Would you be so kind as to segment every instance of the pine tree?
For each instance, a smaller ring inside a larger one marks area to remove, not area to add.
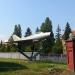
[[[16,25],[15,25],[14,31],[13,34],[17,35],[18,37],[22,37],[22,32],[20,24]]]
[[[16,25],[15,25],[13,34],[11,35],[8,41],[11,41],[9,42],[11,43],[7,44],[6,51],[8,52],[12,52],[16,51],[17,48],[13,45],[13,40],[12,35],[17,35],[18,37],[22,37],[22,32],[20,24]]]
[[[40,42],[36,42],[38,43],[35,43],[35,51],[41,50],[40,49]],[[40,30],[37,26],[35,33],[37,34],[41,31]]]
[[[40,32],[39,28],[37,26],[35,33],[36,33]]]
[[[47,53],[51,52],[52,48],[54,44],[54,35],[52,29],[52,23],[50,19],[49,18],[48,16],[45,21],[45,22],[42,23],[41,27],[41,31],[44,32],[51,32],[50,35],[50,37],[46,38],[47,39],[43,41],[42,44],[43,49],[44,53],[49,54]]]
[[[56,35],[56,40],[55,38],[56,41],[52,51],[54,54],[62,54],[63,52],[62,42],[61,37],[61,30],[59,24],[56,31],[57,32]]]
[[[45,32],[45,26],[44,21],[41,26],[41,30],[39,31]]]
[[[60,40],[61,34],[61,30],[59,24],[58,25],[56,32],[57,32],[56,35],[56,39],[59,40]]]
[[[63,36],[64,40],[67,40],[69,37],[69,35],[71,32],[70,24],[67,22],[65,29],[64,35]]]
[[[18,35],[18,27],[19,26],[15,25],[13,34]]]
[[[0,52],[5,52],[6,50],[5,45],[4,45],[2,40],[1,39],[0,46]]]
[[[32,35],[32,32],[30,28],[28,27],[25,33],[25,34],[24,38],[25,37]],[[28,45],[30,46],[26,46],[25,49],[27,51],[31,51],[31,49],[32,45]]]
[[[21,37],[22,37],[22,33],[21,26],[22,25],[18,24],[18,36]]]
[[[28,27],[25,34],[25,37],[32,35],[32,32],[30,28]]]

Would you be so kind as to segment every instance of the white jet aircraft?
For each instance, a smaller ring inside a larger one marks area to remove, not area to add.
[[[12,37],[13,41],[11,42],[16,43],[17,43],[18,47],[20,53],[22,54],[30,60],[31,60],[39,54],[37,53],[33,56],[34,49],[33,51],[32,49],[32,52],[31,57],[28,56],[24,53],[23,52],[21,49],[21,45],[24,44],[28,45],[29,43],[29,45],[32,44],[33,44],[33,50],[34,48],[34,43],[35,43],[44,39],[45,39],[50,36],[50,32],[44,32],[46,33],[40,32],[42,33],[39,33],[25,37],[20,38],[16,35],[13,35]],[[4,42],[9,43],[11,41],[6,41]]]
[[[47,38],[49,35],[50,37],[50,32],[44,32],[46,33],[41,32],[41,33],[34,34],[29,36],[20,38],[16,35],[14,35],[12,36],[13,40],[13,42],[24,42],[24,43],[28,41],[31,41],[29,42],[34,41],[34,42],[37,41]],[[9,42],[9,41],[8,40],[8,42]]]

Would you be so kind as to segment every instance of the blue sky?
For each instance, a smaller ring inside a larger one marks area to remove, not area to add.
[[[21,24],[22,28],[23,36],[26,30],[28,26],[29,27],[32,29],[33,33],[38,25],[38,27],[40,27],[42,22],[44,22],[45,18],[48,17],[51,19],[53,26],[53,30],[55,33],[58,23],[63,31],[64,30],[66,22],[68,21],[69,22],[72,29],[74,30],[75,28],[75,0],[0,0],[0,36],[2,39],[6,37],[11,35],[13,31],[15,23],[16,24]]]

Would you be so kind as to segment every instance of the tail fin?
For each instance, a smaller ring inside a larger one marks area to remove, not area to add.
[[[13,35],[12,37],[14,41],[17,41],[21,39],[17,36],[17,35]]]

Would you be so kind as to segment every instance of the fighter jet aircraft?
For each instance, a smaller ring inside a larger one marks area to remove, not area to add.
[[[34,43],[35,43],[44,39],[45,39],[50,36],[50,32],[44,32],[46,33],[40,32],[42,33],[39,33],[25,37],[20,38],[16,35],[12,35],[12,39],[13,39],[12,43],[15,44],[13,43],[17,44],[17,46],[19,50],[18,51],[30,60],[31,60],[37,56],[39,52],[34,55],[33,56],[34,49]],[[21,48],[21,47],[23,44],[30,45],[31,44],[32,46],[33,44],[32,49],[33,47],[32,52],[30,57],[25,54]],[[5,41],[6,43],[10,43],[9,39],[8,41]]]
[[[49,36],[50,36],[50,32],[44,32],[46,33],[41,32],[41,33],[34,34],[29,36],[20,38],[16,35],[12,35],[13,43],[30,43],[30,44],[34,42],[36,42],[40,40],[45,39]],[[7,43],[11,42],[7,40],[8,41],[4,41]]]

